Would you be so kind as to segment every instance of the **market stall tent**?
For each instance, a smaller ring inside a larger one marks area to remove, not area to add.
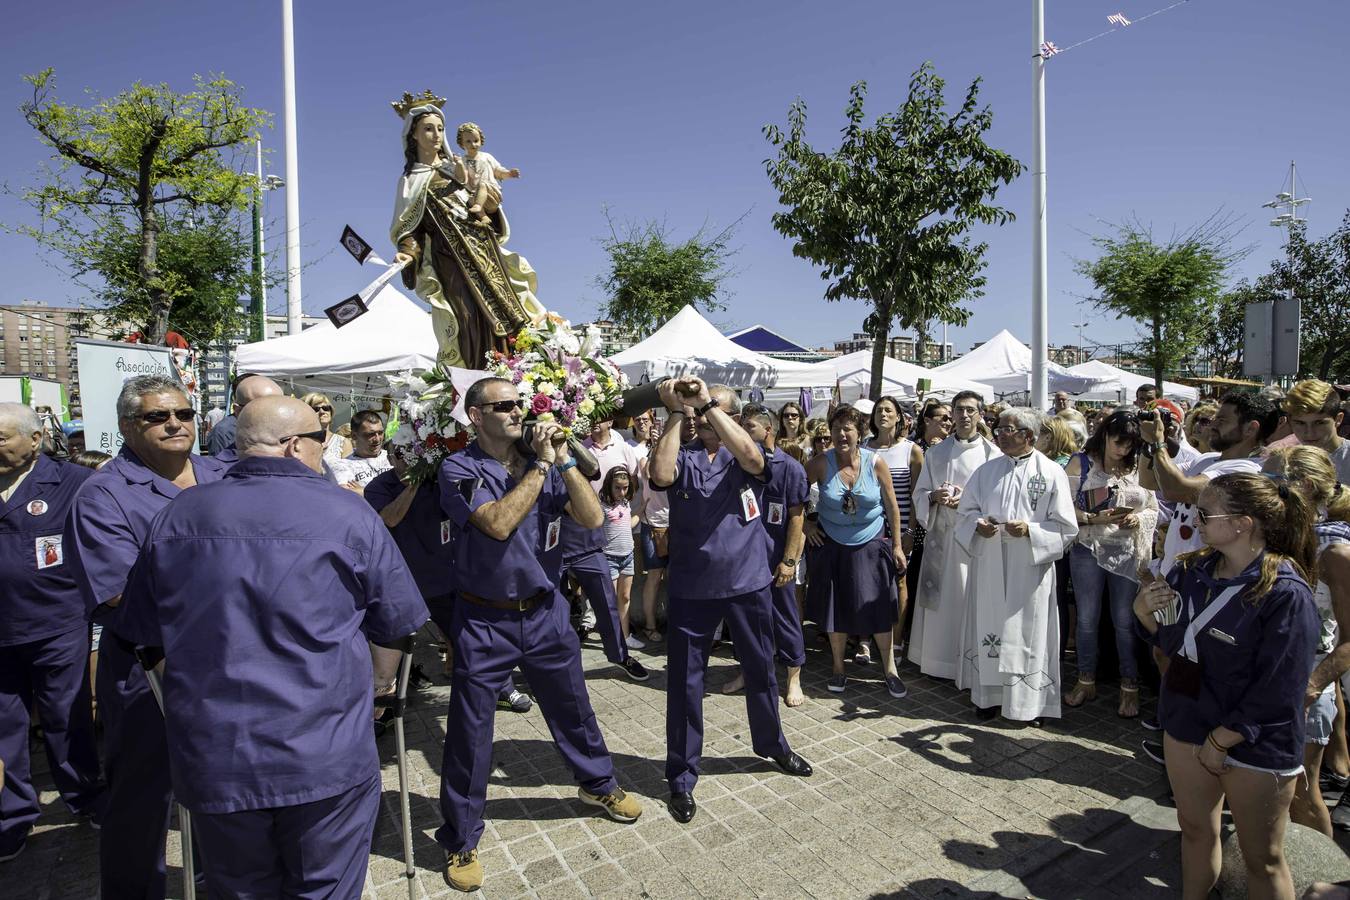
[[[1154,385],[1154,378],[1136,374],[1096,360],[1092,360],[1069,368],[1070,372],[1080,376],[1108,378],[1116,382],[1115,388],[1111,390],[1095,390],[1079,396],[1082,400],[1098,400],[1128,403],[1133,402],[1137,389],[1143,384]],[[1163,396],[1176,400],[1182,400],[1193,404],[1198,400],[1199,392],[1195,387],[1163,381]]]
[[[962,357],[932,370],[935,378],[944,377],[975,380],[990,386],[1000,398],[1031,391],[1032,354],[1030,349],[1005,329]],[[1047,383],[1049,392],[1063,391],[1075,395],[1112,389],[1112,380],[1074,374],[1058,364],[1047,362]]]
[[[939,374],[934,370],[887,357],[883,360],[883,381],[882,394],[908,399],[916,398],[919,379],[928,379],[931,383],[924,396],[938,396],[947,399],[962,391],[976,391],[987,403],[995,400],[995,392],[988,384]],[[839,386],[840,399],[846,403],[868,395],[871,382],[872,350],[864,350],[815,363],[817,367],[832,372]]]

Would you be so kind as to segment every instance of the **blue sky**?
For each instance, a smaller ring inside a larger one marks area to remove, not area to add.
[[[401,161],[397,119],[387,104],[406,90],[431,88],[446,97],[449,124],[473,119],[486,130],[486,149],[525,176],[504,186],[516,248],[539,270],[541,300],[577,321],[593,317],[603,297],[593,280],[604,268],[605,207],[618,222],[663,219],[676,238],[743,219],[727,310],[714,319],[727,328],[762,323],[813,346],[856,331],[867,310],[862,302],[826,303],[818,276],[769,225],[777,202],[764,174],[764,124],[783,122],[789,103],[799,94],[808,103],[810,139],[820,147],[835,145],[850,83],[866,79],[873,116],[900,105],[913,69],[931,59],[956,105],[972,77],[984,77],[982,99],[995,109],[990,142],[1028,163],[1031,155],[1031,3],[1006,0],[767,2],[439,4],[410,19],[410,7],[331,0],[295,3],[305,307],[310,314],[356,291],[368,278],[335,243],[347,222],[388,255],[386,232]],[[1343,113],[1350,6],[1341,0],[1272,4],[1255,0],[1192,0],[1184,5],[1052,59],[1047,74],[1051,341],[1073,342],[1088,286],[1072,272],[1074,258],[1092,254],[1088,236],[1134,214],[1164,237],[1225,207],[1247,225],[1239,241],[1257,245],[1236,274],[1258,274],[1279,251],[1282,237],[1259,206],[1279,190],[1295,158],[1313,235],[1335,228],[1350,203],[1350,119]],[[0,176],[13,188],[32,181],[45,153],[16,111],[26,92],[20,75],[54,65],[61,99],[113,94],[139,79],[186,89],[197,72],[221,72],[244,86],[246,102],[275,112],[268,169],[283,175],[280,3],[248,0],[230,5],[142,0],[72,1],[55,14],[38,3],[9,9],[0,52]],[[998,195],[1018,216],[1016,223],[981,234],[990,242],[987,295],[974,301],[971,325],[951,332],[959,353],[1003,327],[1030,337],[1030,179],[1025,176]],[[30,240],[6,233],[0,237],[8,277],[3,303],[29,298],[76,303],[81,292],[37,254]],[[1047,37],[1062,48],[1107,28],[1106,16],[1119,11],[1137,20],[1168,0],[1046,0]],[[1088,341],[1130,340],[1133,327],[1089,312]],[[269,194],[269,253],[280,263],[285,200]],[[0,196],[0,223],[28,221],[31,213],[11,196]],[[280,311],[284,294],[274,289],[269,306]]]

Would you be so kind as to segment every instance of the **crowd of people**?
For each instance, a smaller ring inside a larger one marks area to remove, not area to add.
[[[866,692],[873,680],[896,700],[908,695],[897,660],[968,694],[974,716],[1032,728],[1098,700],[1099,681],[1118,680],[1116,713],[1162,735],[1140,749],[1166,768],[1181,823],[1184,897],[1204,898],[1218,877],[1220,811],[1231,808],[1253,895],[1291,896],[1281,843],[1288,818],[1325,832],[1350,825],[1350,803],[1329,811],[1321,789],[1350,785],[1342,679],[1350,665],[1350,450],[1341,397],[1319,380],[1183,406],[1142,387],[1133,405],[1081,411],[1063,394],[1048,411],[986,404],[973,392],[916,403],[894,397],[831,405],[819,419],[797,402],[773,410],[693,377],[662,382],[659,411],[595,425],[585,444],[599,471],[583,476],[560,428],[544,422],[529,430],[515,384],[487,376],[463,397],[474,440],[445,460],[435,481],[413,482],[377,411],[356,412],[343,435],[324,394],[293,398],[262,375],[238,380],[232,414],[211,423],[207,455],[195,453],[197,415],[174,380],[148,375],[126,381],[116,403],[122,450],[63,460],[42,452],[42,424],[28,406],[0,403],[0,538],[7,542],[0,607],[0,862],[18,856],[40,811],[29,767],[29,719],[36,716],[61,800],[97,827],[103,897],[164,897],[166,833],[174,800],[192,812],[200,876],[213,895],[359,896],[378,809],[379,767],[371,724],[413,636],[426,625],[445,654],[451,690],[439,792],[447,884],[471,892],[485,880],[479,858],[496,712],[539,709],[578,785],[578,800],[621,824],[638,820],[643,805],[622,788],[585,686],[580,643],[597,632],[607,660],[636,682],[650,678],[637,654],[666,656],[667,811],[680,824],[693,821],[703,753],[703,700],[710,657],[725,638],[737,663],[720,690],[744,694],[753,752],[792,777],[814,774],[784,735],[779,706],[801,707],[809,634],[829,648],[829,693]],[[147,670],[162,675],[162,702],[154,697]],[[1156,706],[1140,689],[1158,683]]]

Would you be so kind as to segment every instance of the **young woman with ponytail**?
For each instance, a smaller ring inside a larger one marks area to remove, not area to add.
[[[1314,528],[1318,544],[1314,600],[1320,620],[1320,629],[1314,655],[1314,668],[1304,697],[1307,708],[1303,763],[1307,777],[1298,779],[1289,817],[1294,821],[1332,836],[1332,822],[1317,780],[1336,717],[1335,681],[1350,668],[1350,489],[1337,482],[1337,472],[1329,455],[1317,446],[1302,445],[1274,450],[1262,466],[1265,472],[1286,478],[1290,487],[1301,493],[1321,514]]]
[[[1141,635],[1170,658],[1159,701],[1166,763],[1181,827],[1183,899],[1204,900],[1216,882],[1221,865],[1220,822],[1225,797],[1232,812],[1252,897],[1293,900],[1293,885],[1283,854],[1283,838],[1296,779],[1303,774],[1304,700],[1320,626],[1310,586],[1315,566],[1314,507],[1283,479],[1245,473],[1220,475],[1202,490],[1195,506],[1204,549],[1182,555],[1164,581],[1141,588],[1133,606]]]

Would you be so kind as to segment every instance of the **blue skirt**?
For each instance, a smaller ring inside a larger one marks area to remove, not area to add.
[[[889,632],[898,620],[897,568],[892,553],[891,543],[882,533],[875,538],[858,546],[841,545],[826,536],[823,546],[811,548],[807,555],[808,581],[805,609],[807,618],[815,622],[827,632],[866,635]]]

